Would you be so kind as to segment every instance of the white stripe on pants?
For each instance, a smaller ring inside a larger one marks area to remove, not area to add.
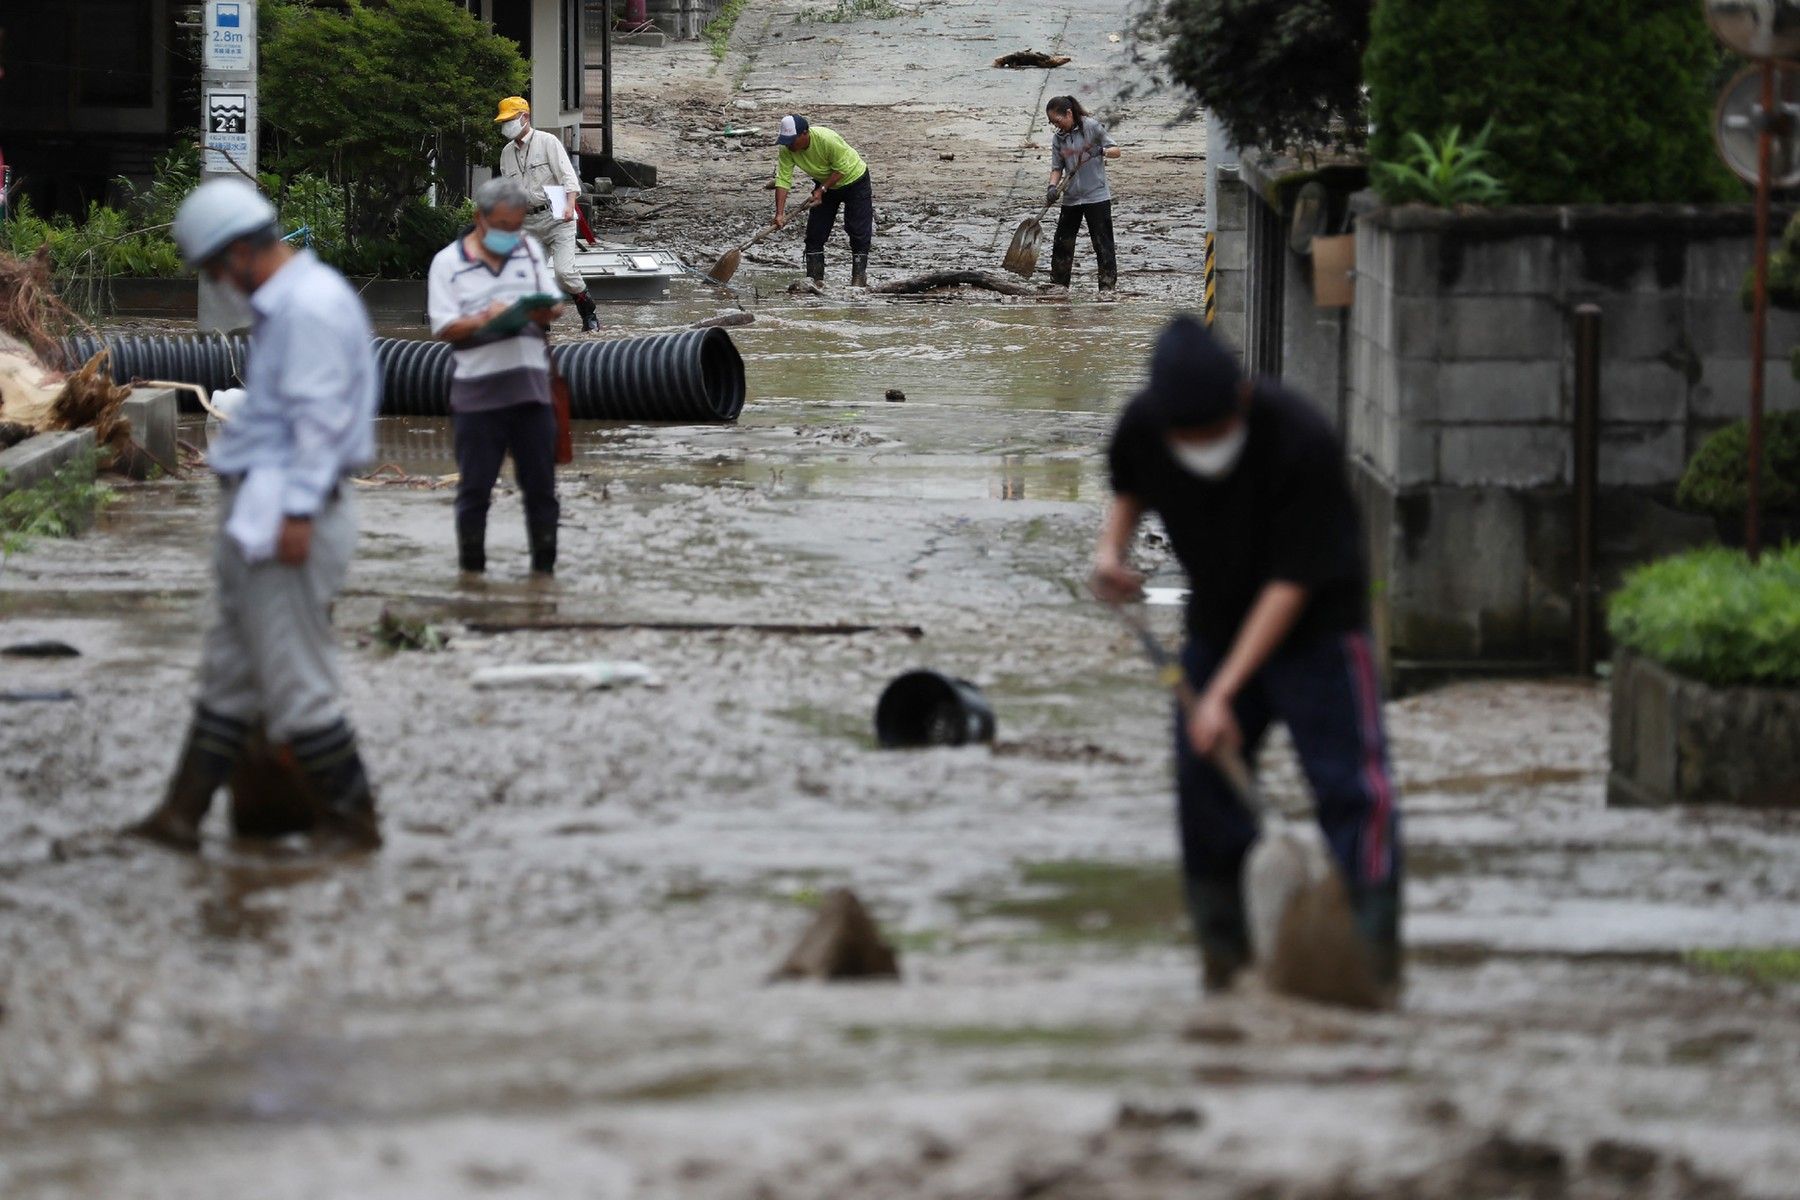
[[[236,492],[228,487],[221,497],[220,527],[214,550],[215,582],[213,616],[204,638],[200,671],[200,702],[211,710],[245,722],[262,721],[273,744],[328,726],[343,717],[329,607],[344,583],[357,535],[354,505],[346,491],[316,514],[309,556],[303,566],[291,567],[272,561],[250,564],[222,529]]]
[[[541,243],[550,257],[559,283],[566,293],[575,295],[585,291],[587,285],[575,266],[577,221],[556,220],[548,211],[528,216],[524,228]]]

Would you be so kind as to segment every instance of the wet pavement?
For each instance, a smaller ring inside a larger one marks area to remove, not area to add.
[[[517,495],[498,498],[484,586],[455,581],[449,491],[421,479],[453,469],[444,422],[384,420],[380,452],[419,483],[360,487],[361,551],[337,614],[350,705],[383,797],[389,848],[361,864],[230,842],[219,818],[198,861],[106,838],[155,798],[178,748],[204,614],[213,486],[203,478],[132,485],[89,537],[41,544],[0,567],[5,641],[59,637],[82,658],[0,662],[0,682],[74,689],[78,703],[0,708],[0,1194],[9,1197],[693,1197],[703,1200],[977,1197],[1720,1197],[1790,1195],[1800,1162],[1800,990],[1715,970],[1694,950],[1791,946],[1800,916],[1800,821],[1773,815],[1605,810],[1605,690],[1570,680],[1466,684],[1410,698],[1389,709],[1408,816],[1410,983],[1401,1014],[1352,1017],[1250,994],[1201,999],[1175,887],[1165,704],[1131,640],[1080,588],[1105,489],[1101,447],[1159,323],[1188,297],[1160,284],[1113,302],[996,303],[788,297],[789,269],[752,265],[742,273],[757,321],[737,330],[753,398],[735,427],[582,426],[564,482],[563,559],[553,587],[529,583]],[[971,678],[995,704],[997,745],[896,754],[873,749],[870,717],[883,683],[920,664]],[[900,984],[767,985],[826,889],[855,887],[901,951]],[[479,668],[595,658],[645,662],[661,686],[588,694],[474,690]],[[680,327],[722,305],[681,282],[671,304],[606,310],[615,331]],[[442,624],[447,651],[389,653],[369,635],[383,608]],[[629,629],[632,623],[874,625],[869,632]],[[1303,791],[1285,746],[1265,762],[1269,795],[1299,813]],[[1174,587],[1163,548],[1146,536],[1141,557]],[[968,8],[926,8],[962,36]],[[1180,610],[1162,606],[1152,619],[1172,639]]]

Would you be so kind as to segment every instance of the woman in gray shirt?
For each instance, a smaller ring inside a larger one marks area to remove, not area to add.
[[[1103,125],[1089,115],[1073,96],[1059,96],[1049,100],[1045,111],[1055,131],[1051,149],[1051,169],[1045,203],[1054,203],[1060,194],[1062,205],[1054,238],[1051,269],[1052,283],[1066,288],[1071,280],[1075,242],[1084,219],[1096,257],[1099,290],[1112,291],[1116,285],[1117,270],[1110,190],[1104,160],[1119,157],[1119,151]],[[1071,174],[1066,189],[1061,188],[1066,173]]]

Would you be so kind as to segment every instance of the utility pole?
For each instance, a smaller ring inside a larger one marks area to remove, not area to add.
[[[205,0],[202,34],[202,180],[231,177],[255,182],[257,170],[257,0]],[[227,332],[248,327],[252,318],[246,305],[236,296],[201,276],[199,283],[199,328],[204,332]]]

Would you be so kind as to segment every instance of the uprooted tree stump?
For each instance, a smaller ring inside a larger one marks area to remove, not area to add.
[[[896,951],[884,941],[875,923],[853,891],[841,887],[825,894],[817,915],[791,953],[771,977],[771,982],[796,979],[834,980],[839,979],[894,979],[900,977]]]

